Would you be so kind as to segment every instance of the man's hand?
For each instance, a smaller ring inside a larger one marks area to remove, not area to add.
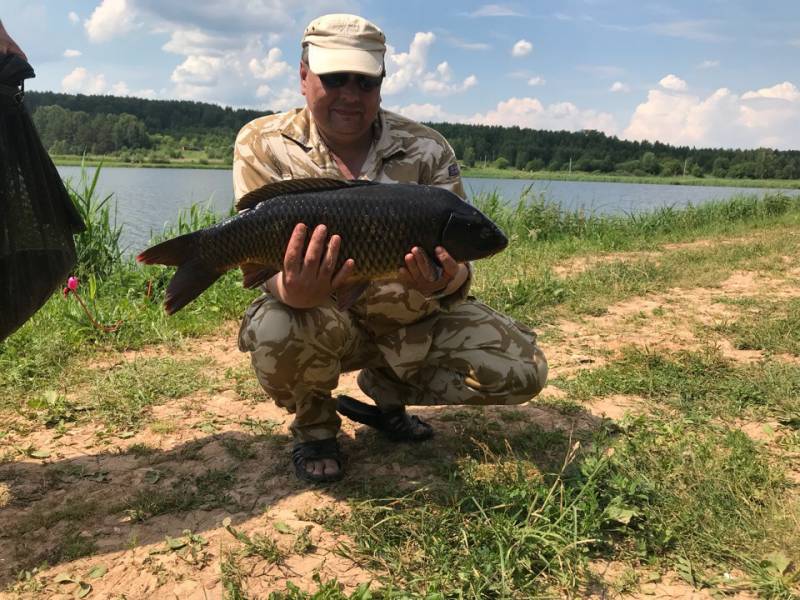
[[[345,282],[354,271],[355,261],[349,258],[335,275],[334,271],[341,246],[341,236],[335,235],[327,241],[327,229],[325,225],[318,225],[314,230],[304,256],[303,250],[307,232],[307,226],[299,222],[295,227],[289,241],[284,258],[283,271],[271,279],[267,284],[269,291],[285,304],[298,309],[312,308],[323,304],[334,290]]]
[[[0,24],[0,54],[16,54],[27,60],[25,53],[21,49],[14,41],[6,31],[1,21]]]
[[[441,266],[440,272],[422,248],[414,247],[404,258],[406,267],[400,267],[399,278],[406,286],[415,289],[426,296],[432,296],[438,294],[447,295],[454,292],[461,287],[468,277],[468,269],[465,264],[456,262],[443,247],[437,246],[435,250],[436,256]]]

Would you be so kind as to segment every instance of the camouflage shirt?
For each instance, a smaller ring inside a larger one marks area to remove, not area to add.
[[[236,201],[250,191],[270,182],[307,177],[344,178],[306,108],[258,118],[245,125],[239,133],[234,148],[233,179]],[[373,131],[373,142],[359,178],[386,183],[415,183],[441,186],[464,198],[465,194],[454,152],[445,139],[432,129],[389,111],[380,110]],[[464,285],[453,294],[443,299],[429,298],[396,282],[373,283],[350,312],[374,335],[396,337],[395,343],[386,344],[405,359],[411,358],[413,340],[418,340],[425,347],[433,324],[432,320],[420,321],[466,296],[471,280],[471,273]]]

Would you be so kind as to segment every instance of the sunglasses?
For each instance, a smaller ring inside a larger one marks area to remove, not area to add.
[[[383,78],[383,76],[374,77],[361,74],[357,74],[346,72],[337,72],[319,75],[317,75],[326,89],[332,89],[344,87],[351,79],[351,77],[355,79],[357,85],[361,91],[368,92],[372,91],[381,86]]]

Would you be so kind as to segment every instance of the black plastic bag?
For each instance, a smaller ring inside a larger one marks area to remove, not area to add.
[[[24,80],[35,76],[32,67],[20,56],[0,54],[0,341],[6,338],[30,318],[63,283],[75,264],[76,256],[73,235],[84,230],[85,226],[71,201],[60,176],[40,140],[30,117],[23,104]]]

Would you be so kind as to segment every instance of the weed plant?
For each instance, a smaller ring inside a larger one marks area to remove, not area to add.
[[[98,197],[97,186],[101,170],[99,166],[92,175],[83,167],[77,183],[67,179],[66,184],[70,196],[86,227],[85,231],[75,236],[77,256],[76,274],[80,277],[92,276],[99,279],[106,278],[118,269],[122,259],[120,244],[122,227],[116,225],[116,210],[112,218],[112,206],[111,202],[113,195],[109,194],[102,199]]]
[[[448,485],[382,500],[368,499],[356,505],[344,528],[355,540],[359,552],[372,558],[372,566],[386,574],[384,583],[402,588],[415,598],[526,598],[560,596],[562,590],[578,595],[590,576],[586,569],[589,560],[600,556],[663,568],[690,563],[700,586],[720,583],[732,568],[744,569],[753,580],[749,584],[756,588],[776,586],[786,595],[790,589],[774,578],[764,584],[758,565],[771,551],[797,551],[800,534],[784,537],[787,547],[775,548],[774,531],[789,524],[775,508],[782,504],[787,485],[779,470],[760,454],[752,441],[740,431],[711,426],[698,427],[691,420],[640,418],[625,423],[625,435],[614,438],[600,431],[585,452],[573,445],[560,470],[538,469],[536,456],[521,455],[517,450],[466,458],[458,462]]]
[[[632,347],[625,350],[620,358],[605,366],[581,373],[574,379],[561,385],[579,401],[614,394],[636,395],[672,406],[692,419],[705,420],[713,418],[770,417],[784,419],[800,416],[796,400],[800,392],[800,368],[795,365],[767,360],[758,365],[739,365],[721,355],[718,349],[713,347],[691,352],[661,353]]]
[[[473,198],[473,203],[499,225],[508,234],[518,240],[552,241],[568,238],[595,240],[602,243],[606,250],[616,250],[624,238],[639,239],[701,230],[707,226],[748,221],[761,221],[798,210],[800,206],[800,199],[780,193],[757,196],[741,196],[722,201],[712,201],[697,206],[691,205],[684,208],[664,207],[648,212],[625,215],[600,215],[579,211],[565,211],[542,195],[533,193],[531,188],[527,188],[516,206],[510,207],[497,192],[480,194]]]

